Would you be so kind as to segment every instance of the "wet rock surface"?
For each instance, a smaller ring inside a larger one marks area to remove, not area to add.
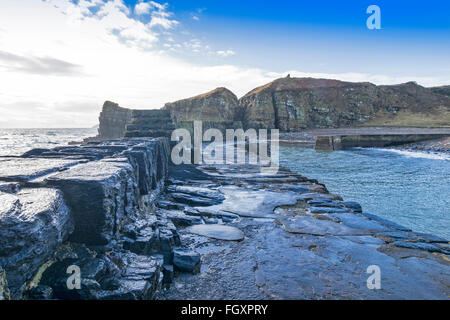
[[[46,175],[59,172],[79,163],[79,161],[67,160],[65,159],[31,158],[9,157],[11,158],[0,158],[0,176],[3,181],[20,182],[31,182],[34,180]]]
[[[72,217],[60,191],[54,189],[43,188],[39,189],[24,189],[15,194],[0,193],[0,260],[3,267],[6,271],[9,286],[13,298],[19,297],[23,293],[25,281],[32,278],[37,269],[47,261],[60,244],[66,240],[73,230],[74,226]]]
[[[71,237],[72,241],[96,245],[103,245],[117,237],[125,217],[132,214],[136,207],[138,194],[132,166],[126,159],[120,158],[116,159],[105,159],[78,165],[60,173],[51,176],[46,179],[47,184],[60,189],[66,194],[70,194],[67,201],[71,208],[76,227]]]
[[[447,240],[429,235],[421,235],[392,222],[364,212],[358,203],[344,201],[337,195],[329,194],[325,187],[312,180],[290,173],[284,168],[277,176],[260,178],[259,169],[248,166],[204,166],[190,167],[186,166],[172,171],[172,176],[178,187],[187,186],[209,187],[222,193],[225,199],[219,204],[194,208],[185,202],[177,204],[174,199],[171,205],[182,206],[186,214],[202,217],[205,224],[179,228],[181,242],[192,250],[201,254],[201,272],[195,275],[184,273],[176,275],[170,287],[159,292],[156,297],[163,299],[448,299],[450,292],[449,244]],[[228,227],[243,233],[242,241],[229,241],[209,235],[206,230]],[[368,289],[367,280],[371,274],[366,269],[373,264],[381,269],[381,289]],[[220,224],[206,224],[211,217],[218,220]],[[191,172],[201,171],[197,180]],[[225,213],[233,213],[228,221]],[[198,233],[191,230],[203,230]]]
[[[10,294],[6,278],[6,272],[0,266],[0,301],[3,300],[9,300],[10,298]]]
[[[61,147],[53,150],[34,150],[21,157],[0,158],[0,299],[134,299],[447,299],[450,295],[450,245],[448,240],[431,235],[416,233],[402,226],[364,211],[358,203],[344,201],[339,195],[330,194],[324,185],[283,168],[275,175],[263,174],[259,166],[241,165],[189,165],[169,166],[169,147],[167,139],[127,139],[118,141],[92,142],[82,146]],[[381,269],[381,288],[372,290],[367,287],[368,267],[374,265]],[[12,159],[17,160],[15,171],[7,169]],[[81,288],[72,289],[69,284],[77,284],[77,278]],[[25,167],[32,163],[33,171]]]
[[[244,233],[239,229],[235,227],[217,224],[207,224],[205,225],[199,225],[193,226],[188,228],[187,231],[191,233],[207,237],[220,240],[236,241],[240,241],[244,239]]]
[[[177,248],[173,250],[173,264],[176,269],[185,272],[196,273],[200,272],[200,267],[201,263],[200,256],[201,255],[196,252],[184,249]]]
[[[171,263],[174,248],[181,245],[176,226],[164,215],[156,213],[155,201],[164,189],[168,177],[169,149],[168,140],[163,138],[152,139],[145,138],[114,141],[93,142],[80,146],[60,147],[53,149],[35,149],[19,157],[0,158],[0,240],[1,296],[16,299],[152,299],[163,283],[163,265],[166,260]],[[71,288],[68,284],[71,274],[69,270],[79,271],[81,289]]]

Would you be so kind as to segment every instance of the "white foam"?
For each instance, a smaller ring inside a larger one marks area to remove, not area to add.
[[[443,153],[435,153],[420,151],[403,150],[397,149],[390,149],[374,148],[370,148],[370,149],[382,151],[391,152],[404,156],[408,158],[419,158],[426,159],[441,160],[445,160],[450,161],[450,155]]]

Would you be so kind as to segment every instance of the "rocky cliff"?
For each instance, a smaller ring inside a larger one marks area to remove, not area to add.
[[[131,120],[132,114],[132,110],[124,108],[119,107],[117,103],[106,101],[100,114],[99,121],[99,137],[106,139],[112,139],[119,138],[123,137],[126,130],[126,126]]]
[[[235,114],[239,106],[239,103],[236,95],[226,88],[216,88],[215,90],[190,98],[166,104],[163,109],[170,111],[173,120],[176,125],[178,125],[184,121],[191,121],[196,120],[216,122],[227,122],[235,120],[236,115]]]
[[[396,85],[385,85],[379,86],[366,82],[357,83],[326,79],[298,78],[285,77],[274,81],[251,91],[238,100],[235,94],[224,87],[190,98],[166,104],[161,110],[133,110],[119,107],[118,104],[106,101],[100,116],[99,139],[121,138],[125,135],[131,137],[146,137],[169,136],[172,129],[183,127],[190,129],[194,120],[202,120],[204,129],[211,127],[220,129],[233,128],[277,128],[285,132],[293,132],[305,129],[320,128],[339,128],[365,126],[416,127],[450,127],[450,93],[449,86],[426,88],[412,82]]]
[[[429,89],[412,82],[390,86],[379,86],[369,83],[354,83],[335,80],[304,78],[287,78],[279,79],[251,91],[239,100],[240,104],[247,111],[251,126],[258,128],[278,128],[283,131],[296,131],[308,128],[331,128],[357,126],[381,126],[385,125],[396,126],[450,126],[450,99]]]
[[[434,87],[430,88],[434,93],[444,95],[450,97],[450,85],[446,85],[448,86],[442,86]]]

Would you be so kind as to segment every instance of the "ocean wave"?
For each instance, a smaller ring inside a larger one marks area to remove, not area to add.
[[[419,158],[426,159],[441,160],[445,160],[450,161],[450,155],[443,153],[419,151],[408,150],[396,149],[374,148],[370,148],[368,149],[395,153],[404,156],[408,158]]]

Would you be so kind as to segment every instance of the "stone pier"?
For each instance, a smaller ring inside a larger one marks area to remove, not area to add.
[[[321,129],[305,131],[315,138],[314,147],[317,150],[331,151],[336,150],[348,149],[356,147],[376,147],[380,148],[406,144],[448,137],[450,136],[450,128],[425,129],[421,128],[352,128],[346,129]]]

